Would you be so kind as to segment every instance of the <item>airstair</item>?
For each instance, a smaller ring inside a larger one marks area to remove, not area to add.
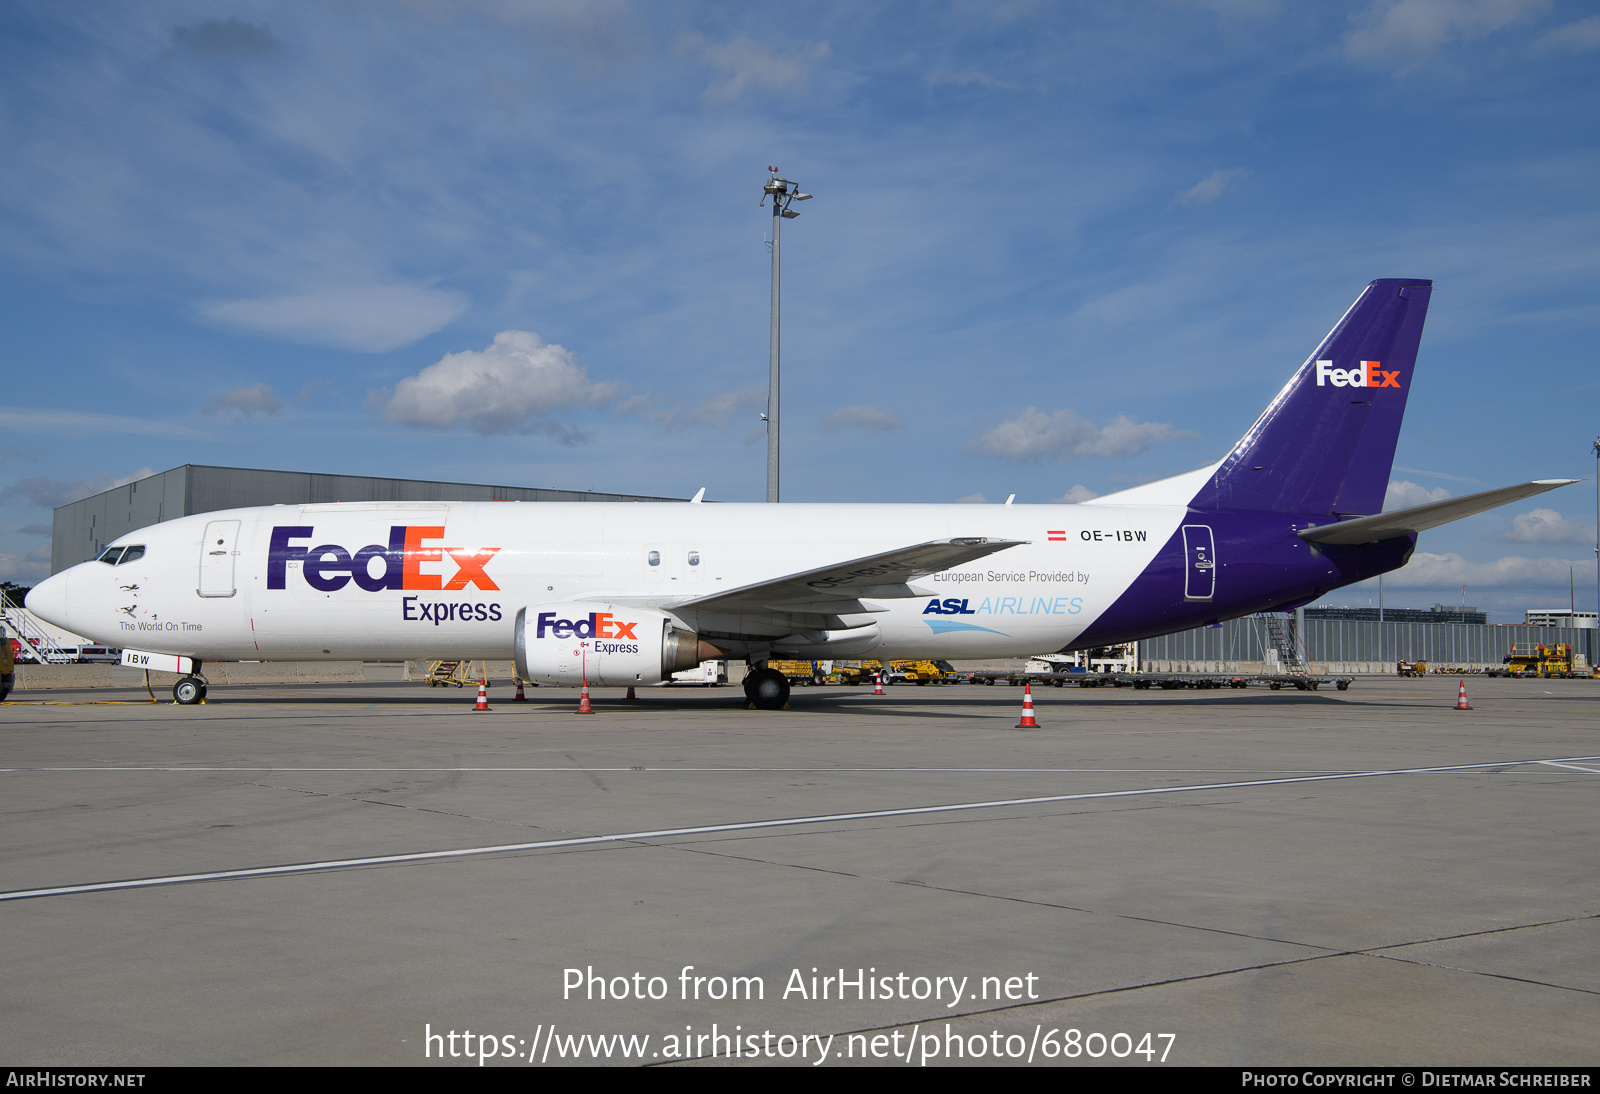
[[[8,637],[17,639],[26,655],[31,656],[38,664],[62,664],[76,661],[77,648],[68,649],[60,646],[46,629],[40,625],[37,619],[0,590],[0,620],[3,620]]]
[[[1306,653],[1301,638],[1295,628],[1292,617],[1282,613],[1266,612],[1255,616],[1265,624],[1268,648],[1274,651],[1281,672],[1288,675],[1306,675],[1308,671]]]
[[[427,686],[451,686],[460,687],[464,686],[465,681],[459,674],[463,665],[470,667],[470,662],[456,661],[430,661],[428,665],[426,680]]]

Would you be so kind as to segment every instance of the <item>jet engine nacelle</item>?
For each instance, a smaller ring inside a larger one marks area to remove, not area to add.
[[[576,684],[585,679],[597,686],[622,686],[659,683],[678,671],[695,667],[703,660],[719,656],[721,652],[700,641],[698,635],[679,626],[673,618],[661,611],[594,602],[574,602],[530,605],[518,611],[515,627],[516,665],[520,678],[535,683]]]

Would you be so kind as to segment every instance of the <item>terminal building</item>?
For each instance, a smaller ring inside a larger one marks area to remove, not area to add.
[[[1458,623],[1484,625],[1488,622],[1487,613],[1479,611],[1475,606],[1452,606],[1436,604],[1427,609],[1363,607],[1309,607],[1304,609],[1304,619],[1311,620],[1379,621],[1397,623]]]
[[[172,519],[219,510],[266,505],[369,501],[665,502],[688,500],[640,495],[237,468],[186,464],[54,509],[52,527],[51,574],[96,557],[105,545],[132,531]]]
[[[1565,627],[1581,629],[1593,629],[1600,625],[1600,612],[1590,612],[1571,609],[1526,609],[1525,614],[1526,625]]]

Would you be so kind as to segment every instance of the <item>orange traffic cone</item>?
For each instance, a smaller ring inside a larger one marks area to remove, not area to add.
[[[875,674],[875,686],[873,694],[876,696],[880,696],[884,695],[882,673]]]
[[[474,712],[486,712],[490,710],[487,702],[486,679],[481,679],[476,704],[474,708]]]
[[[584,678],[582,686],[580,701],[577,713],[582,714],[592,714],[593,712],[590,701],[588,686],[586,678]]]
[[[636,700],[635,688],[631,685],[627,690],[626,699],[629,700]]]
[[[1474,709],[1468,704],[1465,688],[1465,683],[1463,678],[1459,684],[1458,701],[1454,709],[1461,710],[1470,710]]]
[[[1039,728],[1034,713],[1031,695],[1031,681],[1025,684],[1022,719],[1015,728],[1024,729]]]
[[[524,691],[524,683],[519,677],[516,681],[516,694],[513,701],[522,702],[527,701]]]

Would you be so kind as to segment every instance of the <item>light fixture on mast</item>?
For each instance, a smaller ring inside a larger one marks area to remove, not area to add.
[[[766,421],[768,444],[766,502],[776,503],[779,499],[780,303],[780,222],[800,215],[789,207],[796,201],[808,200],[814,195],[799,192],[797,184],[776,175],[777,168],[768,165],[769,177],[764,187],[760,204],[764,206],[770,196],[772,201],[771,278],[771,318],[769,356],[769,397],[767,413],[762,417]]]

